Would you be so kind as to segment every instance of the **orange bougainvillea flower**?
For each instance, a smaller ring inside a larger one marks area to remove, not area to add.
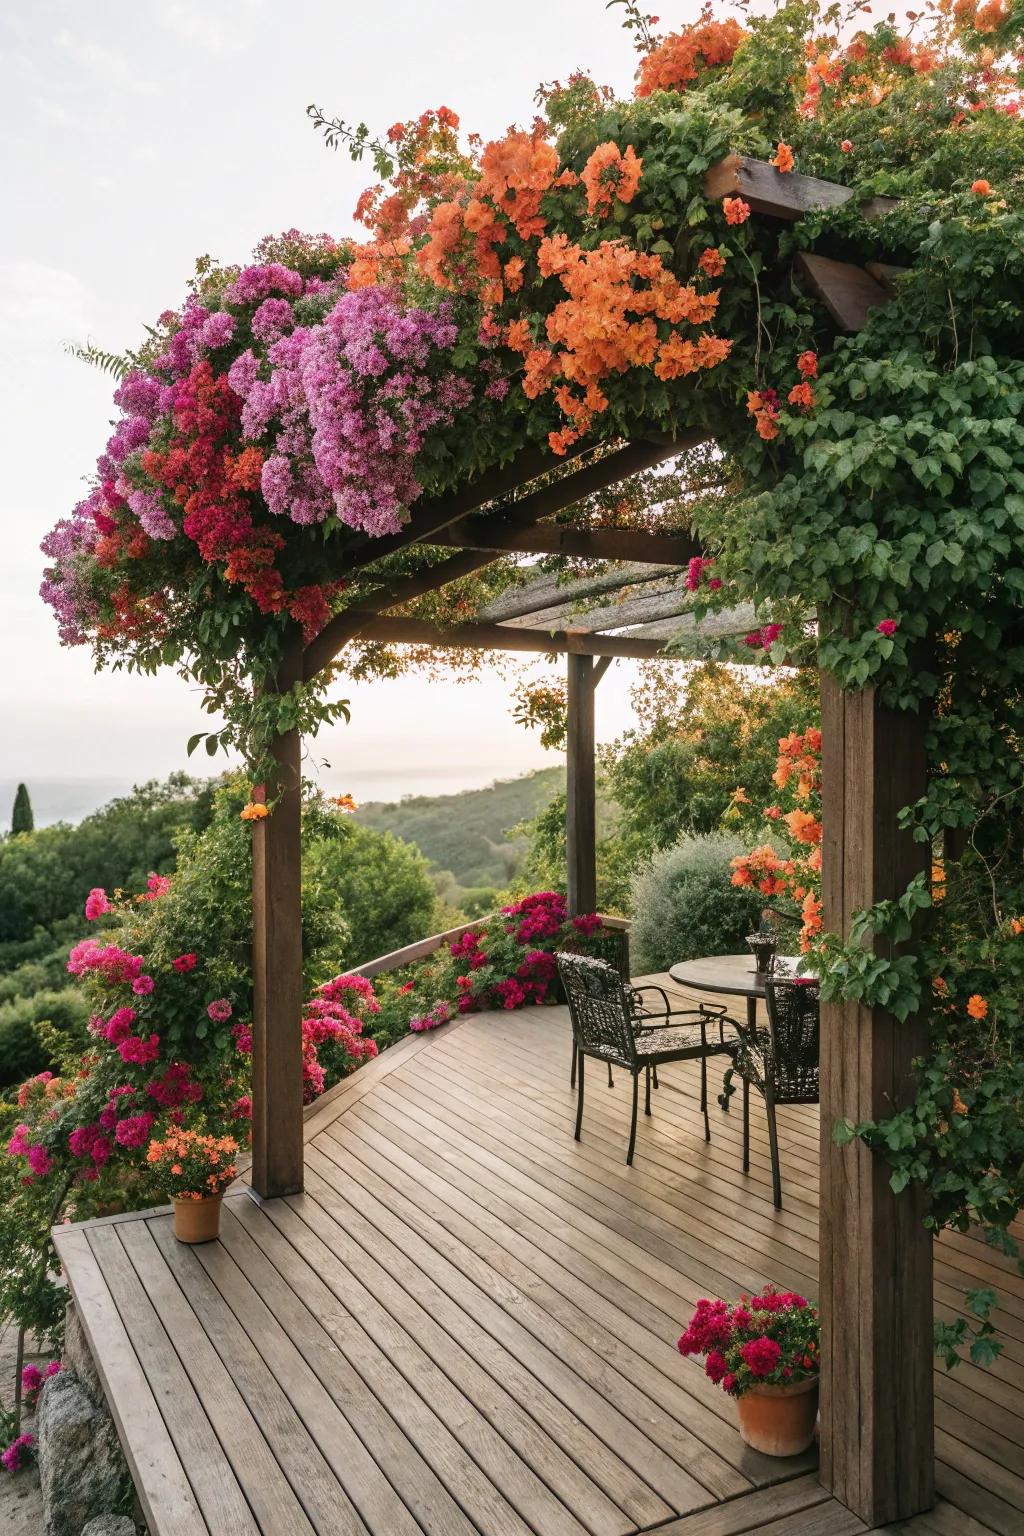
[[[541,240],[536,253],[541,277],[557,277],[567,296],[550,311],[544,325],[548,347],[538,345],[528,325],[512,323],[507,332],[508,345],[526,354],[523,389],[529,399],[551,390],[569,424],[549,437],[552,450],[561,454],[589,428],[594,417],[609,406],[602,384],[609,375],[626,373],[632,367],[655,367],[665,379],[718,365],[729,352],[730,341],[704,333],[691,340],[675,334],[662,339],[658,324],[702,326],[712,319],[718,304],[718,292],[701,294],[677,280],[656,255],[638,252],[622,241],[605,241],[595,249],[584,251],[563,233]]]
[[[539,212],[541,200],[553,182],[558,171],[557,151],[540,135],[514,130],[502,140],[493,141],[486,146],[481,157],[481,178],[475,189],[477,199],[489,197],[510,220],[522,239],[534,238],[544,233],[545,221]]]
[[[851,153],[854,147],[852,142],[848,139],[844,139],[840,146],[842,153],[847,154]]]
[[[524,260],[520,257],[512,257],[504,264],[503,271],[504,284],[510,293],[518,292],[523,284]]]
[[[331,802],[342,811],[346,813],[354,813],[358,808],[357,803],[354,798],[350,793],[345,793],[331,798]]]
[[[635,93],[640,99],[656,91],[684,90],[697,78],[700,71],[729,64],[747,34],[733,18],[721,23],[707,19],[703,20],[679,33],[672,34],[642,59]]]
[[[983,1020],[988,1016],[989,1006],[987,1001],[981,994],[973,994],[969,999],[967,1005],[968,1016],[976,1020]]]
[[[636,156],[632,145],[628,145],[623,155],[614,141],[607,141],[596,148],[590,156],[583,170],[581,179],[587,191],[588,211],[593,214],[599,211],[609,212],[615,200],[627,204],[632,201],[640,181],[642,161]]]
[[[788,403],[799,407],[806,411],[812,410],[815,402],[813,391],[810,384],[805,381],[792,387],[787,397]]]
[[[822,832],[821,824],[816,817],[809,813],[800,809],[795,809],[785,815],[783,819],[795,841],[805,844],[812,845],[820,843]]]
[[[769,441],[778,436],[779,429],[777,419],[780,409],[778,398],[774,390],[769,389],[762,391],[749,391],[747,398],[747,410],[755,418],[758,434],[764,441]]]
[[[817,377],[818,369],[818,361],[816,353],[812,350],[807,350],[800,354],[797,360],[797,368],[803,379],[812,379]]]
[[[736,197],[725,197],[723,201],[723,210],[726,221],[729,225],[742,225],[750,216],[751,211],[750,205],[740,198]]]
[[[975,194],[983,197],[990,195],[991,191],[990,183],[985,179],[981,178],[974,181],[970,190]]]
[[[725,271],[726,259],[722,252],[717,247],[709,247],[704,250],[697,263],[700,270],[710,277],[718,277]]]
[[[269,815],[267,805],[257,802],[249,801],[240,812],[240,819],[252,822],[264,819]]]
[[[780,173],[787,174],[792,172],[795,162],[792,147],[780,140],[775,155],[771,162]]]

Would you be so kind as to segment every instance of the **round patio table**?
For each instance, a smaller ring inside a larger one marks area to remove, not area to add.
[[[704,957],[677,963],[669,968],[669,975],[676,984],[712,994],[744,997],[746,1001],[746,1026],[752,1039],[756,1039],[757,1003],[766,997],[765,981],[770,978],[756,972],[754,956],[749,952],[745,954]],[[800,957],[776,955],[774,974],[778,976],[797,975]],[[732,1073],[732,1068],[726,1076],[719,1102],[727,1112],[729,1106],[729,1098],[734,1090],[730,1085]]]
[[[710,993],[745,997],[747,1001],[747,1025],[753,1030],[756,1025],[756,1009],[758,1000],[764,1000],[766,976],[756,973],[753,953],[705,957],[677,963],[669,968],[669,976],[678,984]],[[774,975],[796,975],[800,961],[799,956],[776,956]]]

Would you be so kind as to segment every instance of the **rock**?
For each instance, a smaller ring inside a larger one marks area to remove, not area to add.
[[[81,1536],[136,1536],[136,1527],[134,1521],[126,1516],[103,1515],[90,1520],[82,1530]]]
[[[45,1536],[81,1536],[83,1525],[122,1506],[131,1484],[112,1420],[105,1409],[70,1370],[65,1369],[47,1381],[42,1392],[36,1424],[39,1469],[44,1509]]]
[[[86,1388],[97,1405],[104,1404],[104,1396],[88,1342],[78,1313],[73,1302],[69,1302],[65,1312],[65,1334],[62,1361],[64,1368],[74,1374]]]

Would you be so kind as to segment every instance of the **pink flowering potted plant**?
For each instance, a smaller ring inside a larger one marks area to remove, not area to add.
[[[215,1137],[190,1130],[171,1127],[163,1141],[151,1140],[147,1153],[147,1162],[161,1180],[173,1203],[175,1236],[181,1242],[195,1244],[215,1240],[219,1234],[221,1206],[224,1190],[236,1176],[235,1158],[238,1152],[238,1144],[232,1136]]]
[[[749,1446],[769,1456],[790,1457],[804,1452],[813,1442],[817,1414],[820,1359],[820,1327],[817,1309],[801,1295],[769,1288],[732,1306],[723,1301],[700,1299],[678,1346],[680,1354],[704,1356],[706,1375],[737,1400],[740,1434]]]

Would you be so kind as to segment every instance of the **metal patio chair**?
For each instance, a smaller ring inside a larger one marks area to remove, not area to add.
[[[780,1166],[775,1106],[819,1103],[819,1050],[820,1030],[819,985],[814,979],[799,977],[773,977],[766,982],[767,1027],[758,1025],[753,1034],[747,1027],[739,1027],[733,1067],[743,1082],[743,1172],[749,1172],[749,1096],[751,1083],[765,1099],[772,1169],[773,1200],[776,1210],[782,1206]]]
[[[588,1056],[629,1071],[632,1079],[632,1116],[626,1163],[631,1165],[635,1148],[640,1074],[645,1076],[645,1114],[650,1116],[652,1071],[666,1062],[696,1059],[701,1060],[701,1107],[704,1119],[706,1141],[711,1141],[707,1104],[707,1058],[712,1055],[733,1053],[735,1043],[724,1038],[724,1013],[706,1004],[692,1010],[669,1010],[656,1016],[638,1011],[630,989],[613,966],[604,961],[564,951],[556,955],[558,969],[570,1010],[577,1067],[577,1111],[574,1138],[580,1140],[584,1105],[584,1062]],[[708,1026],[717,1027],[718,1039],[708,1038]]]
[[[652,984],[636,987],[632,984],[630,962],[629,939],[628,930],[607,929],[601,935],[606,953],[595,957],[605,960],[614,967],[625,986],[630,990],[634,1013],[655,1018],[668,1016],[671,1010],[667,994],[660,985]],[[589,953],[589,947],[584,949],[583,941],[567,939],[559,952],[572,954]],[[571,1056],[570,1088],[576,1088],[577,1052],[573,1043]],[[608,1087],[614,1087],[611,1063],[608,1065]],[[652,1086],[657,1090],[659,1085],[655,1066],[652,1076]],[[646,997],[648,993],[657,995],[650,999]],[[591,938],[587,946],[594,944]]]

